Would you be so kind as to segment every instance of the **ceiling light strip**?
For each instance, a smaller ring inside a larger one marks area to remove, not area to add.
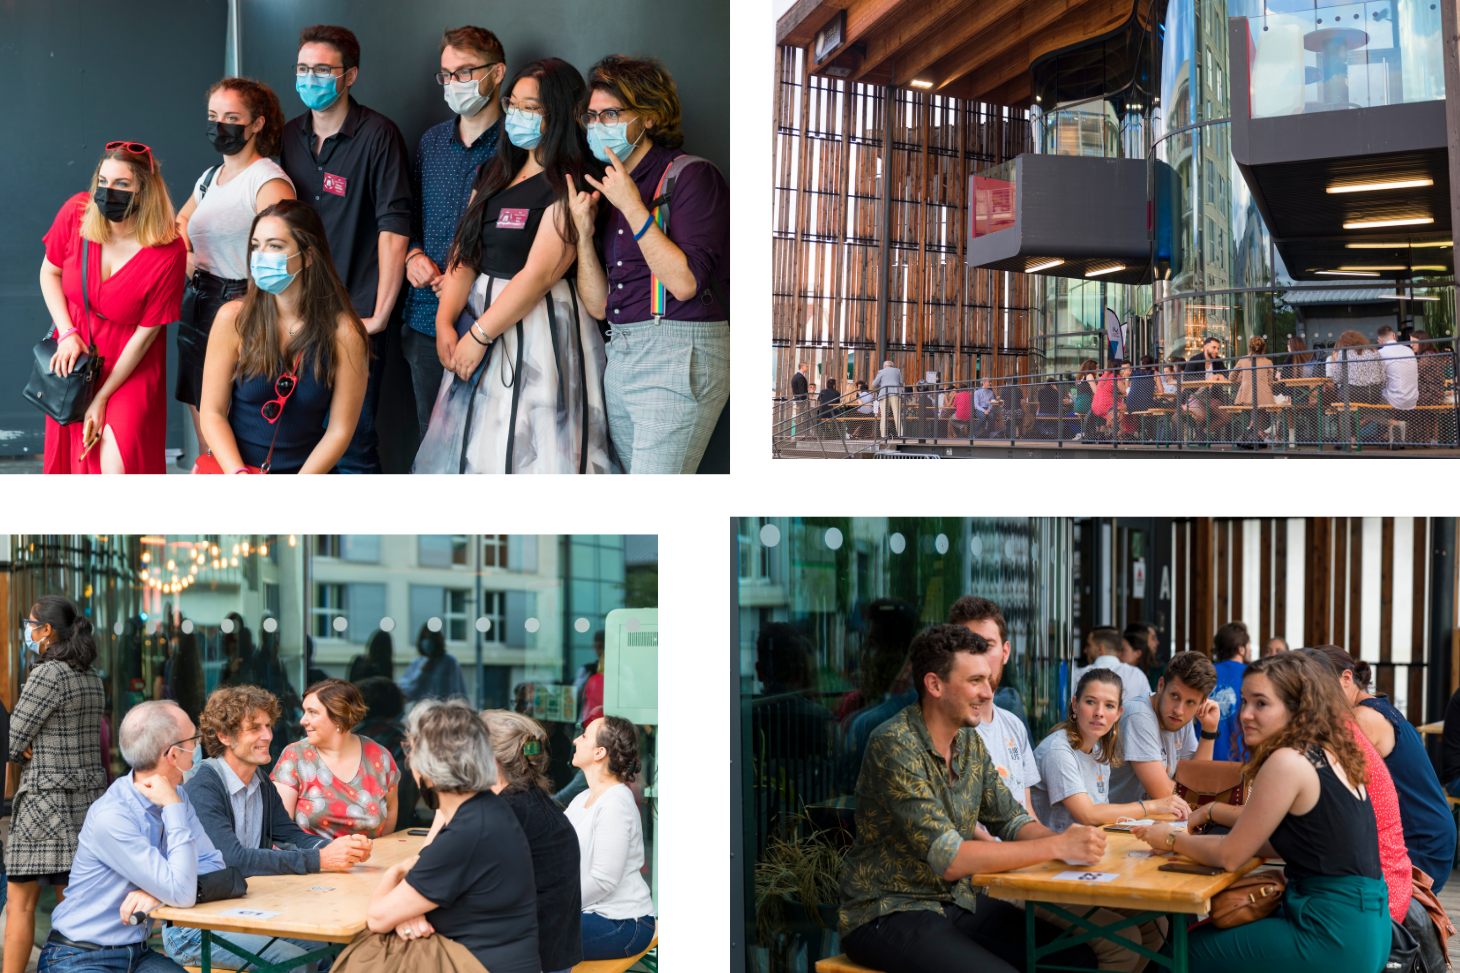
[[[1330,194],[1336,194],[1434,186],[1433,179],[1427,178],[1420,179],[1398,180],[1356,184],[1329,186],[1326,191]]]

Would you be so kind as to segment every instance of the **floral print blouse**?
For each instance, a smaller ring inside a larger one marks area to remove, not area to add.
[[[388,812],[386,795],[399,782],[400,772],[389,752],[367,737],[358,736],[363,748],[360,765],[353,780],[344,781],[334,776],[317,750],[305,740],[293,742],[283,750],[272,774],[272,780],[297,790],[299,794],[294,813],[295,822],[305,831],[331,839],[357,833],[378,838]]]

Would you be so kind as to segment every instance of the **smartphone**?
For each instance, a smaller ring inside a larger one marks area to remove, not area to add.
[[[421,836],[423,837],[429,835],[429,829],[419,828],[414,828],[412,829],[408,829],[407,834],[413,836]]]
[[[1204,865],[1197,863],[1175,862],[1169,862],[1159,866],[1157,870],[1163,871],[1212,876],[1225,873],[1225,869],[1215,866]]]

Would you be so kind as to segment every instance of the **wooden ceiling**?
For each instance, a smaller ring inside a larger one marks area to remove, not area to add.
[[[1025,108],[1032,102],[1029,68],[1040,56],[1094,39],[1115,30],[1139,13],[1143,20],[1148,7],[1137,0],[799,0],[777,23],[777,44],[809,48],[818,32],[841,10],[846,10],[846,41],[827,61],[813,66],[812,73],[822,73],[829,65],[851,69],[849,79],[871,84],[909,86],[913,80],[932,82],[932,90],[948,96]]]

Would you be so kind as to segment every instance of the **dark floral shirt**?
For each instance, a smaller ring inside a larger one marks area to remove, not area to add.
[[[975,890],[967,877],[952,883],[941,878],[965,840],[972,840],[978,823],[1002,840],[1012,840],[1031,819],[1000,779],[977,732],[972,727],[958,730],[950,753],[953,775],[934,746],[919,705],[916,701],[879,727],[869,740],[857,783],[856,838],[844,864],[841,883],[840,931],[845,935],[862,924],[891,913],[923,909],[941,912],[944,904],[951,903],[973,911]]]

